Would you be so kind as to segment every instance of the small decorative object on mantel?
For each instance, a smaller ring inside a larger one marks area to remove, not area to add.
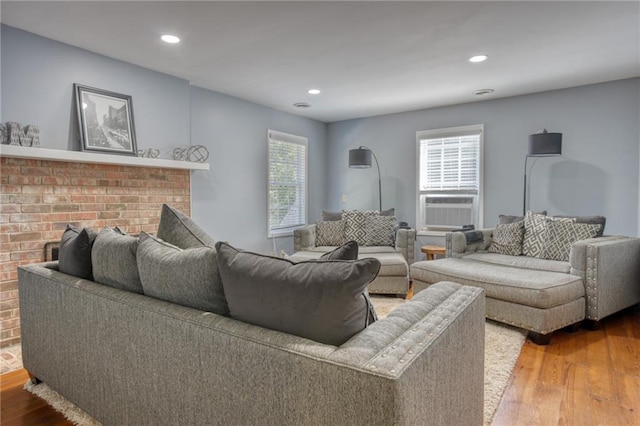
[[[160,152],[158,149],[150,148],[146,150],[138,150],[138,157],[145,158],[158,158],[160,154]]]
[[[187,148],[175,148],[173,151],[173,156],[174,160],[196,162],[204,163],[208,159],[209,155],[208,149],[204,146],[200,145],[194,145]]]
[[[2,123],[2,143],[5,144],[22,146],[35,147],[40,146],[40,139],[39,134],[40,130],[39,126],[30,124],[23,127],[20,123],[14,122]]]
[[[132,100],[131,96],[85,86],[74,83],[75,98],[81,139],[81,150],[86,151],[92,151],[106,153],[138,156],[136,142],[132,108]]]

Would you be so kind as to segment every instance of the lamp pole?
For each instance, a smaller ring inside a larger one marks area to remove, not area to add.
[[[376,156],[374,152],[369,148],[365,146],[360,146],[360,148],[364,148],[369,150],[371,153],[376,163],[378,174],[379,197],[379,210],[381,213],[382,209],[382,205],[381,186],[381,174],[379,164]]]

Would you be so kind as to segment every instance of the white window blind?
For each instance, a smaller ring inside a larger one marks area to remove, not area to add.
[[[479,157],[480,133],[468,135],[460,135],[420,139],[420,181],[419,186],[421,191],[447,191],[466,190],[477,192],[479,188]]]
[[[268,223],[269,237],[290,232],[295,228],[306,224],[307,216],[307,150],[308,140],[304,137],[268,130]]]

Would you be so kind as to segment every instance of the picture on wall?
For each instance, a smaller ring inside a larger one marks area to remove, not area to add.
[[[137,151],[134,126],[131,96],[85,86],[78,84],[74,84],[79,126],[80,127],[81,147],[82,151],[94,151],[114,154],[137,155]]]

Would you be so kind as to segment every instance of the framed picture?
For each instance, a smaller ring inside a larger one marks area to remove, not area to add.
[[[137,156],[137,150],[133,117],[131,96],[121,94],[76,84],[74,84],[82,151],[90,151]]]

